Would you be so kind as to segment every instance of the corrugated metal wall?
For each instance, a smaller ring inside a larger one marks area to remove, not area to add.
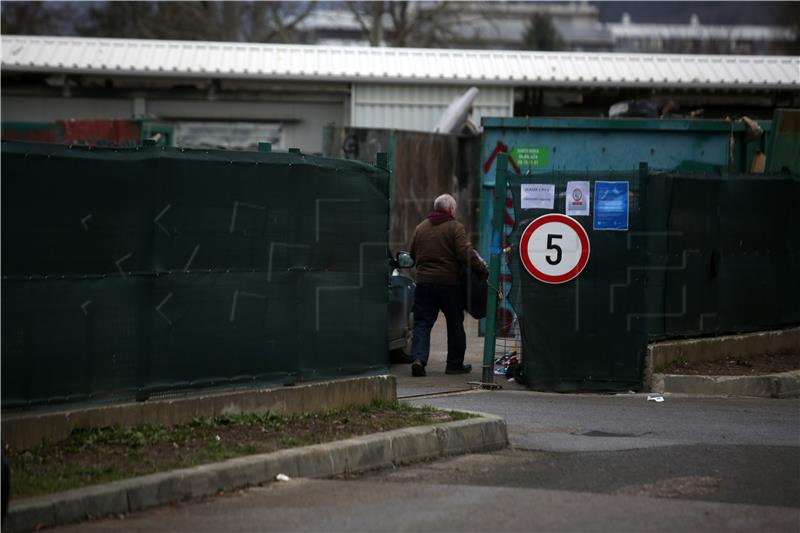
[[[464,224],[468,237],[473,243],[477,243],[477,210],[479,197],[480,171],[480,137],[475,137],[409,132],[397,132],[395,138],[391,200],[390,245],[396,250],[408,249],[416,227],[432,209],[434,199],[445,192],[453,195],[458,204],[457,218]]]
[[[439,118],[453,99],[465,93],[469,86],[376,84],[353,84],[351,125],[355,127],[372,128],[383,128],[431,132]],[[474,103],[472,118],[479,124],[482,117],[504,117],[513,116],[513,87],[479,87],[480,92]]]
[[[492,85],[549,86],[657,89],[739,89],[744,85],[750,90],[795,90],[800,87],[800,80],[797,75],[800,57],[667,54],[637,54],[500,50],[472,50],[339,46],[282,45],[268,43],[250,43],[86,38],[43,36],[2,36],[1,65],[4,72],[45,72],[84,75],[149,75],[197,78],[283,80],[320,82],[373,83],[411,83],[431,85],[449,83]]]
[[[448,193],[453,195],[458,204],[457,218],[464,224],[470,242],[477,243],[480,176],[480,136],[447,135],[431,133],[359,128],[332,128],[326,128],[326,157],[353,159],[366,162],[375,161],[378,152],[388,152],[392,169],[390,221],[390,247],[392,254],[408,248],[415,228],[431,209],[434,200],[439,194]]]

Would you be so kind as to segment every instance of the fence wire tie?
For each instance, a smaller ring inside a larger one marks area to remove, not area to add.
[[[504,295],[502,291],[496,287],[492,286],[487,280],[487,286],[492,289],[497,293],[497,297],[499,301],[504,299]]]

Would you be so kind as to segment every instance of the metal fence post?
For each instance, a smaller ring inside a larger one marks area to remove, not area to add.
[[[375,166],[387,172],[388,173],[387,188],[386,192],[387,200],[387,218],[386,222],[387,248],[387,253],[391,258],[391,252],[389,249],[389,242],[391,239],[390,231],[391,233],[391,215],[393,186],[392,182],[393,178],[390,166],[390,160],[388,152],[377,152]]]
[[[507,191],[507,171],[508,155],[500,152],[497,157],[494,196],[494,207],[491,234],[490,249],[490,266],[489,270],[486,327],[484,342],[484,354],[482,370],[482,386],[494,387],[494,375],[493,371],[495,350],[497,309],[500,268],[500,260],[502,252],[501,244]]]

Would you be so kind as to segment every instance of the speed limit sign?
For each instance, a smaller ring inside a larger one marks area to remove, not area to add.
[[[522,262],[526,270],[536,279],[546,283],[555,284],[565,283],[577,277],[587,264],[590,251],[589,239],[585,230],[575,219],[562,214],[550,213],[537,218],[528,225],[523,232],[520,243],[520,253]]]

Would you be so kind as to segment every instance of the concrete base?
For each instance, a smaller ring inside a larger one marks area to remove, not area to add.
[[[213,417],[226,414],[236,414],[245,412],[262,413],[270,412],[281,415],[308,413],[353,405],[366,405],[376,400],[393,401],[397,399],[395,378],[390,375],[383,375],[336,380],[281,388],[227,392],[141,402],[93,406],[53,412],[22,413],[2,416],[2,429],[3,441],[14,449],[34,447],[46,440],[59,440],[65,438],[74,428],[97,428],[115,425],[130,426],[145,424],[173,425],[189,422],[196,417]]]
[[[800,371],[793,371],[784,373],[756,376],[703,376],[660,374],[653,374],[652,392],[667,393],[678,393],[729,396],[743,396],[781,398],[800,395]]]
[[[653,374],[662,369],[675,360],[682,359],[690,362],[715,360],[729,357],[745,358],[765,354],[793,354],[800,353],[800,327],[786,329],[717,337],[671,341],[653,343],[648,346],[645,364],[644,381],[644,390],[654,390]]]

